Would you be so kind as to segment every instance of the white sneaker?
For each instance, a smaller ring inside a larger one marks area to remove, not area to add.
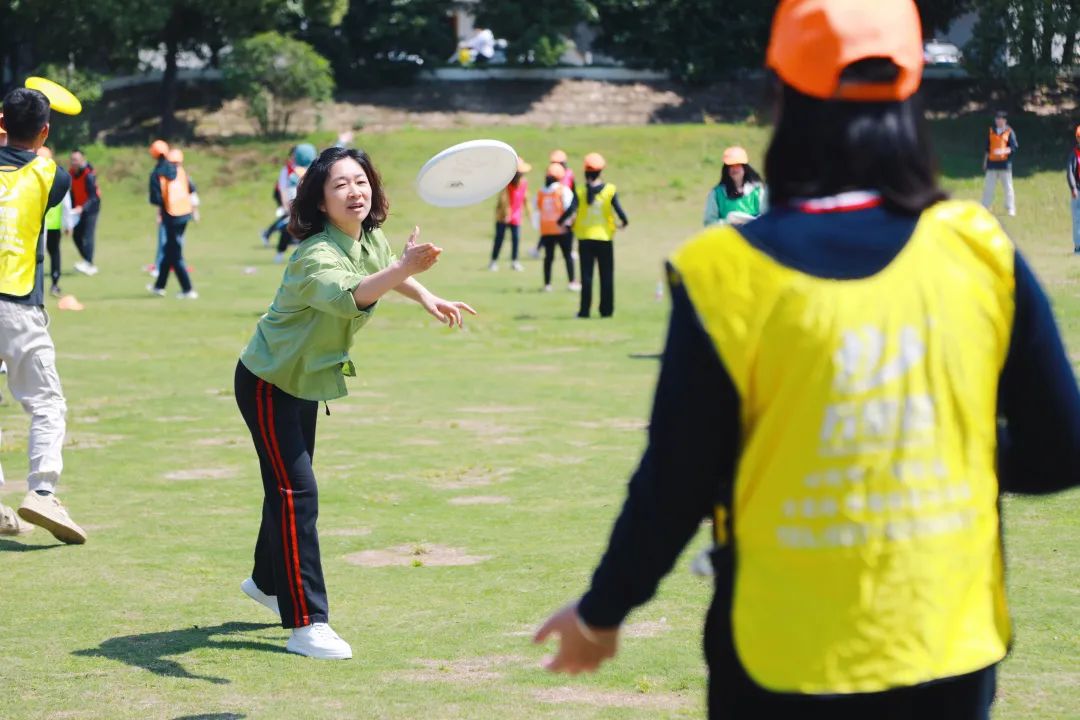
[[[315,623],[305,627],[294,628],[291,636],[286,645],[286,651],[318,659],[352,659],[352,648],[333,631],[327,623]]]
[[[199,298],[197,291],[193,289],[186,292],[182,292],[178,293],[176,297],[179,299],[186,299],[193,300]]]
[[[268,595],[262,592],[257,586],[252,578],[248,578],[242,582],[240,588],[247,596],[264,606],[274,613],[280,619],[280,612],[278,602],[276,596]]]
[[[548,293],[554,292],[553,291],[553,287],[549,284],[544,286],[543,291],[543,292]]]
[[[567,287],[569,291],[574,292],[581,292],[581,284],[577,282],[570,282]]]
[[[84,260],[81,260],[75,263],[74,268],[77,272],[90,276],[96,272],[96,268]]]
[[[285,259],[285,255],[282,251],[275,254],[274,262],[278,264],[283,263]]]
[[[18,514],[21,519],[42,527],[51,533],[59,540],[68,544],[83,544],[86,540],[86,532],[71,519],[66,509],[54,494],[39,495],[34,491],[29,491],[18,509]]]
[[[89,270],[88,275],[93,276],[99,273],[99,268],[95,265],[89,263],[88,270]]]
[[[21,520],[13,509],[0,504],[0,536],[15,536],[25,534],[30,532],[36,527],[32,524]]]
[[[511,264],[511,268],[515,271],[519,272],[524,271],[524,267],[521,263],[517,261],[513,261]]]
[[[1010,210],[1009,212],[1008,210],[1008,215],[1011,217],[1015,217],[1016,215],[1016,210]]]
[[[489,271],[494,272],[498,271],[499,267],[498,268],[498,263],[495,261],[493,261],[489,264],[488,269]]]
[[[532,247],[528,252],[530,258],[535,259],[540,259],[540,251],[537,247]]]
[[[166,295],[166,291],[162,288],[158,288],[152,283],[146,286],[146,289],[152,294],[160,297],[164,297]]]

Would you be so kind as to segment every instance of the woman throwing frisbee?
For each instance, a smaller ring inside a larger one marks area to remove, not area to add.
[[[1080,485],[1080,394],[1045,294],[997,220],[977,203],[948,200],[939,187],[918,98],[923,62],[918,10],[913,0],[781,0],[773,23],[767,63],[779,78],[777,120],[765,163],[773,206],[746,225],[709,228],[678,249],[669,263],[673,306],[645,452],[589,591],[546,621],[536,639],[559,635],[561,647],[548,668],[572,673],[592,670],[616,652],[619,627],[632,609],[648,600],[706,516],[713,517],[715,592],[703,635],[709,675],[709,713],[711,718],[989,718],[997,664],[1007,655],[1011,636],[1002,548],[1001,492],[1045,493]]]
[[[345,377],[357,374],[348,353],[355,335],[370,319],[381,297],[393,290],[413,300],[441,322],[461,328],[463,312],[477,314],[465,303],[442,300],[412,277],[433,267],[442,251],[431,243],[418,244],[419,228],[414,229],[400,257],[395,257],[380,227],[387,217],[389,206],[379,175],[363,151],[336,147],[324,150],[305,174],[290,211],[289,233],[301,241],[287,264],[281,287],[235,367],[235,397],[253,438],[262,473],[265,496],[252,576],[241,584],[242,591],[280,616],[283,627],[293,629],[285,649],[298,654],[325,659],[350,659],[351,647],[328,626],[329,611],[317,537],[318,491],[312,468],[318,403],[346,396]]]

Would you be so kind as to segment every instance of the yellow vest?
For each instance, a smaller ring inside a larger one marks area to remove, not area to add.
[[[717,507],[717,540],[724,543],[730,517],[735,557],[732,621],[734,643],[742,664],[756,683],[771,691],[812,694],[875,692],[973,672],[1003,659],[1010,638],[997,507],[996,444],[996,394],[1010,339],[1014,308],[1013,245],[993,217],[978,204],[949,201],[924,211],[906,247],[883,271],[863,279],[840,281],[813,277],[780,264],[748,243],[732,226],[706,230],[676,252],[672,263],[740,396],[742,437],[731,508]]]
[[[28,164],[18,169],[0,168],[0,293],[17,297],[27,296],[35,287],[38,245],[42,232],[42,222],[57,167],[53,160],[37,157]]]
[[[588,204],[588,188],[583,184],[577,188],[578,207],[573,228],[575,236],[579,239],[609,241],[613,239],[616,227],[614,211],[612,201],[616,193],[616,187],[609,183],[596,195],[592,204]]]

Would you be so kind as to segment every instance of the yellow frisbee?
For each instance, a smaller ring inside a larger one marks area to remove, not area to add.
[[[42,77],[32,76],[26,79],[25,86],[39,91],[46,95],[53,110],[68,115],[78,115],[82,109],[82,104],[70,91],[57,83]]]

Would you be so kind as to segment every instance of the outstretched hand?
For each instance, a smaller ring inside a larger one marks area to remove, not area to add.
[[[463,327],[463,310],[475,316],[477,312],[466,303],[455,301],[448,301],[427,292],[421,299],[421,304],[426,311],[442,323],[446,324],[450,327]]]
[[[437,261],[442,249],[430,243],[419,244],[417,241],[420,233],[420,228],[415,226],[398,261],[407,272],[410,277],[430,269]]]
[[[572,674],[596,671],[604,661],[615,656],[618,646],[618,629],[601,629],[588,627],[581,619],[577,612],[577,601],[565,606],[552,615],[540,628],[534,636],[533,643],[542,644],[553,634],[559,636],[559,647],[555,656],[546,658],[543,666],[550,671]]]

